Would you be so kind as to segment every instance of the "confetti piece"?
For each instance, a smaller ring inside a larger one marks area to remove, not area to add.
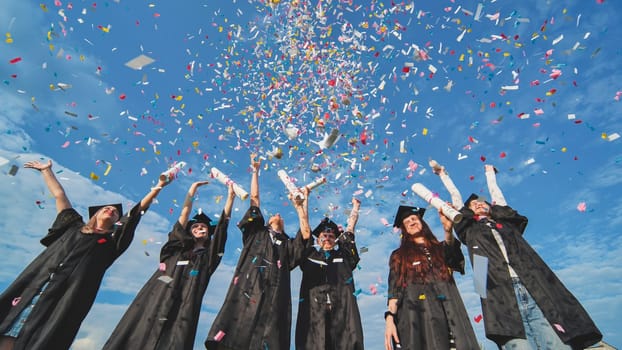
[[[577,206],[577,210],[580,212],[585,212],[587,207],[586,203],[584,202],[580,202]]]
[[[162,276],[161,276],[157,279],[159,280],[167,284],[168,284],[173,281],[173,278],[169,277],[171,276],[164,275]]]
[[[11,64],[15,64],[23,60],[22,59],[21,57],[17,57],[12,59],[8,62]]]
[[[12,165],[8,173],[9,175],[14,176],[17,174],[19,168],[16,165]]]
[[[144,67],[155,62],[155,60],[143,54],[142,54],[125,63],[126,66],[132,69],[136,70],[140,70]]]
[[[614,133],[609,135],[608,135],[607,139],[608,141],[612,141],[616,140],[620,138],[620,135],[618,133]]]
[[[214,337],[214,340],[218,342],[219,342],[223,339],[226,334],[226,333],[221,330],[220,329]]]
[[[480,323],[482,321],[483,317],[480,313],[479,315],[476,316],[475,315],[474,320],[476,323]]]
[[[558,324],[554,324],[555,329],[560,332],[565,333],[565,329],[560,325]]]

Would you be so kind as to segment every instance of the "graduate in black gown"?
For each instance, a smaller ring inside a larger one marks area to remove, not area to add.
[[[356,298],[353,271],[360,260],[354,238],[354,234],[360,203],[359,199],[353,198],[352,202],[353,206],[345,232],[341,232],[337,224],[325,217],[312,233],[317,239],[317,247],[309,245],[305,250],[300,265],[302,276],[298,314],[296,328],[296,350],[312,350],[316,349],[331,350],[360,350],[364,348],[361,320]]]
[[[306,241],[311,235],[308,221],[307,202],[309,189],[303,188],[304,199],[300,201],[292,201],[298,216],[300,228],[294,239],[284,233],[284,222],[279,214],[272,215],[266,225],[260,210],[258,179],[260,163],[255,154],[251,154],[252,178],[251,182],[250,207],[238,225],[242,232],[244,245],[231,283],[223,305],[212,325],[205,343],[207,349],[232,349],[236,350],[251,349],[288,350],[290,346],[291,318],[291,297],[290,272],[299,262]]]
[[[211,219],[201,211],[189,220],[197,188],[207,184],[207,180],[192,183],[188,191],[178,220],[169,234],[167,243],[162,247],[160,257],[160,266],[139,292],[111,335],[103,349],[108,350],[142,349],[141,350],[159,349],[192,350],[194,343],[203,298],[211,276],[215,271],[223,256],[231,212],[235,196],[232,185],[229,185],[226,203],[216,226],[211,225]]]
[[[134,232],[143,214],[166,183],[162,180],[146,194],[144,198],[123,216],[121,204],[106,205],[89,208],[90,218],[88,222],[84,222],[81,215],[73,208],[62,186],[52,171],[52,162],[44,163],[33,161],[25,163],[25,167],[40,171],[48,188],[55,200],[57,212],[56,219],[41,242],[46,248],[28,265],[8,288],[0,296],[0,349],[7,350],[69,349],[82,323],[94,301],[107,268],[128,248],[134,236]]]
[[[424,208],[400,206],[396,215],[394,226],[401,228],[402,236],[400,247],[391,254],[390,260],[388,310],[385,314],[385,349],[420,350],[443,350],[447,349],[468,350],[475,350],[479,347],[464,305],[452,275],[454,270],[464,274],[464,257],[460,248],[460,242],[453,237],[451,220],[440,214],[445,234],[445,241],[439,242],[423,219]]]
[[[481,300],[486,337],[495,342],[502,349],[539,349],[543,348],[560,350],[581,349],[588,348],[602,339],[602,334],[581,304],[562,282],[523,236],[529,219],[508,204],[496,181],[496,169],[490,163],[484,166],[488,189],[491,196],[491,202],[476,194],[471,194],[462,207],[462,196],[443,167],[435,163],[434,173],[438,174],[451,195],[455,207],[459,209],[463,216],[463,220],[455,226],[456,235],[468,249],[472,264],[476,265],[474,258],[487,261],[485,273],[481,278],[485,295]]]

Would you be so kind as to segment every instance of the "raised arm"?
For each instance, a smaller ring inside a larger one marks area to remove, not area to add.
[[[442,212],[442,210],[438,210],[441,223],[443,227],[444,233],[444,238],[445,242],[449,245],[453,244],[454,238],[452,231],[453,225],[453,221],[445,216]]]
[[[151,188],[150,190],[143,198],[140,202],[140,208],[139,208],[141,213],[146,211],[164,186],[168,185],[169,181],[158,180],[158,184],[156,186]]]
[[[226,217],[229,218],[231,217],[231,212],[234,201],[236,196],[235,192],[233,188],[233,184],[229,183],[228,188],[227,199],[223,210]]]
[[[251,185],[250,202],[250,206],[260,207],[259,189],[258,178],[258,173],[260,168],[261,162],[257,158],[257,154],[253,152],[250,156],[250,163],[252,170]]]
[[[491,198],[491,204],[496,205],[503,206],[507,206],[507,203],[501,190],[497,184],[496,179],[496,169],[491,165],[487,164],[485,167],[485,174],[489,191]]]
[[[352,205],[353,207],[348,218],[347,223],[346,232],[350,232],[354,233],[355,231],[355,227],[358,220],[361,201],[356,198],[352,197]]]
[[[52,195],[55,198],[57,213],[60,213],[62,210],[73,207],[72,206],[62,186],[55,176],[52,170],[52,162],[50,159],[46,165],[37,161],[30,161],[25,163],[23,167],[39,170],[43,177],[44,181]]]
[[[436,161],[430,160],[429,164],[433,167],[433,172],[439,176],[443,184],[450,194],[453,206],[458,210],[459,210],[464,206],[462,196],[443,166],[439,165]]]
[[[289,196],[293,203],[296,211],[298,215],[301,234],[303,239],[306,240],[311,237],[311,231],[309,223],[308,214],[308,205],[309,189],[305,187],[300,189],[305,198],[299,201],[295,200],[291,194]]]
[[[191,184],[186,195],[180,215],[178,220],[181,226],[185,229],[189,219],[189,217],[192,211],[193,201],[197,191],[198,187],[206,185],[210,182],[206,181],[198,181]]]

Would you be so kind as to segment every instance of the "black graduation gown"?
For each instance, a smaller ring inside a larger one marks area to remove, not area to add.
[[[329,350],[364,350],[362,324],[355,294],[355,288],[352,273],[360,260],[354,240],[354,233],[346,232],[339,237],[338,241],[339,249],[328,251],[317,250],[314,246],[309,245],[304,251],[300,264],[302,272],[302,278],[296,330],[296,349],[303,350],[314,350],[318,349]]]
[[[194,240],[191,234],[177,221],[169,234],[168,241],[161,249],[160,260],[166,269],[156,271],[140,291],[114,330],[103,349],[108,350],[117,349],[121,350],[134,349],[191,350],[194,346],[194,342],[200,314],[202,301],[211,276],[221,261],[224,251],[229,220],[223,211],[211,239],[206,242],[204,252],[197,254],[193,253]]]
[[[398,312],[395,321],[402,350],[442,350],[450,348],[449,337],[449,328],[454,336],[456,350],[479,350],[480,348],[473,330],[463,302],[453,278],[447,281],[435,281],[426,283],[415,281],[403,286],[399,285],[397,273],[400,269],[396,266],[390,268],[389,279],[389,299],[397,299]],[[443,249],[446,267],[463,272],[464,262],[464,257],[460,249],[460,242],[455,239],[453,245],[448,245],[444,242],[436,249]],[[398,250],[392,252],[391,261]]]
[[[244,246],[223,305],[212,325],[205,343],[207,349],[217,349],[220,344],[228,348],[239,350],[247,349],[258,350],[286,350],[290,348],[291,313],[291,299],[290,270],[297,266],[304,246],[300,230],[294,239],[290,239],[286,234],[278,234],[273,244],[268,230],[264,225],[264,220],[259,208],[252,205],[238,225],[242,232]]]
[[[566,288],[548,266],[522,236],[528,221],[525,216],[519,215],[512,207],[493,205],[491,209],[491,217],[494,221],[493,225],[500,234],[506,249],[510,263],[524,285],[541,309],[549,323],[560,325],[565,332],[558,331],[557,327],[553,327],[563,342],[576,348],[585,348],[601,340],[602,335],[578,300]],[[474,213],[467,206],[461,209],[464,219],[454,227],[458,237],[467,246],[472,262],[473,254],[488,258],[488,269],[486,291],[487,297],[481,300],[486,336],[497,343],[502,344],[513,338],[525,338],[525,333],[507,264],[486,220],[475,220]]]
[[[32,299],[41,289],[45,283],[49,283],[34,306],[15,342],[14,350],[61,349],[68,349],[73,341],[83,320],[92,306],[104,275],[108,267],[127,249],[133,238],[136,227],[140,220],[139,203],[129,213],[122,217],[116,225],[112,234],[84,234],[80,232],[84,224],[81,216],[72,208],[61,211],[46,236],[40,241],[46,248],[33,260],[0,297],[0,333],[6,332],[16,318],[24,308],[29,306]]]

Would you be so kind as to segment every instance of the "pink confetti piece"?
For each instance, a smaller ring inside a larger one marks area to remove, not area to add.
[[[166,271],[166,264],[164,263],[160,263],[159,266],[159,271]]]
[[[554,328],[555,327],[557,331],[564,333],[565,333],[565,329],[560,325],[558,324],[554,324]]]
[[[17,297],[13,299],[12,302],[12,306],[14,306],[18,305],[21,300],[21,297]]]
[[[586,203],[584,202],[580,202],[577,206],[577,210],[580,212],[585,212],[587,207]]]
[[[390,225],[386,218],[381,218],[380,220],[383,225],[389,227],[387,226],[391,226]]]
[[[66,148],[70,146],[70,142],[68,141],[67,141],[60,147],[65,148]]]
[[[214,340],[219,342],[224,338],[225,334],[226,333],[221,330],[220,329],[214,337]]]

